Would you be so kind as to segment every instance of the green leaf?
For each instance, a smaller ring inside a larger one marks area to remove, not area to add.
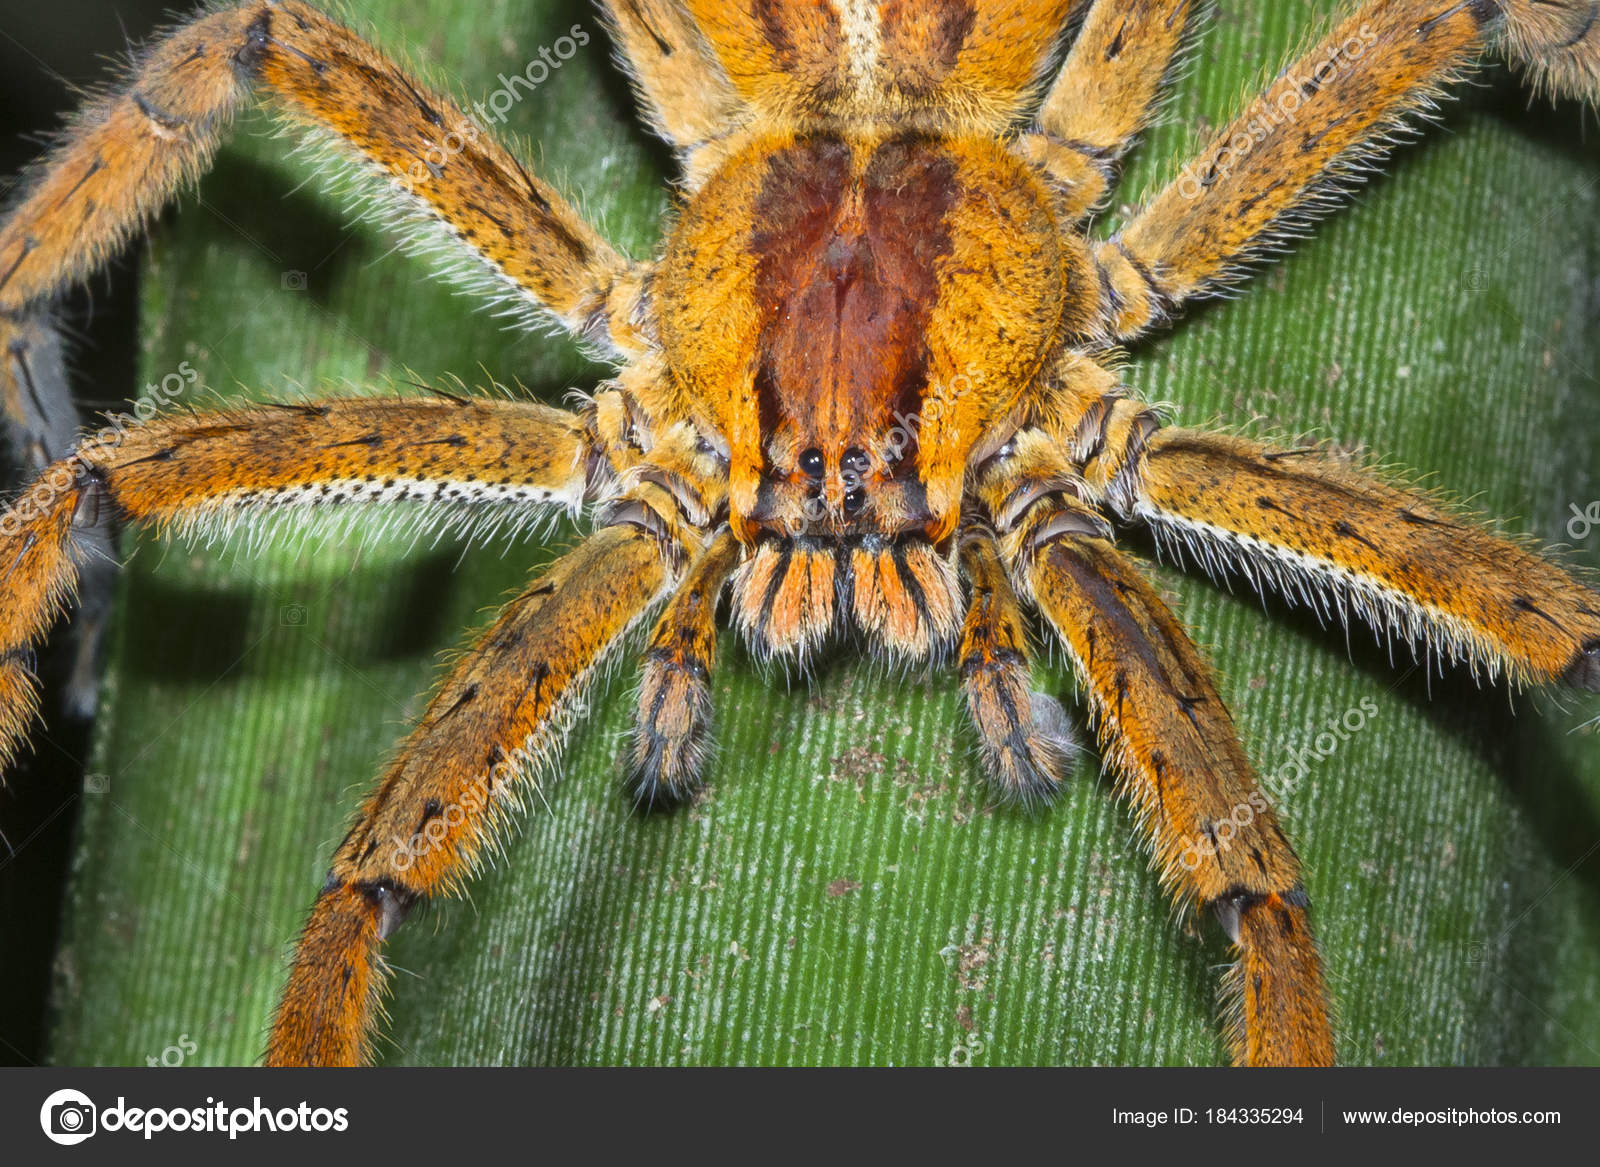
[[[1224,946],[1176,928],[1130,825],[1091,756],[1056,804],[1038,815],[994,807],[976,766],[952,674],[904,679],[846,657],[809,684],[765,678],[728,636],[715,682],[720,748],[707,797],[683,814],[640,820],[619,792],[616,758],[630,712],[628,677],[616,677],[515,839],[463,900],[436,905],[396,934],[386,1063],[1209,1063],[1222,1060],[1212,1000]],[[105,792],[86,796],[58,966],[51,1054],[58,1063],[139,1063],[189,1039],[194,1063],[248,1063],[259,1055],[290,945],[360,794],[419,708],[437,663],[534,566],[572,544],[567,530],[546,541],[471,550],[382,537],[364,550],[280,541],[251,557],[130,538],[95,764]],[[1591,702],[1481,690],[1455,671],[1432,679],[1361,630],[1321,629],[1309,615],[1157,566],[1154,572],[1223,673],[1223,690],[1264,773],[1316,753],[1283,818],[1302,855],[1341,1018],[1339,1056],[1351,1063],[1600,1063],[1600,765]],[[1515,82],[1497,70],[1356,199],[1232,302],[1207,305],[1131,355],[1130,383],[1191,421],[1249,422],[1377,451],[1546,541],[1578,541],[1576,560],[1596,564],[1600,533],[1568,536],[1569,509],[1598,499],[1600,171],[1574,108],[1530,109]],[[218,393],[268,399],[291,385],[484,372],[551,401],[602,376],[564,341],[510,334],[371,229],[354,229],[282,143],[243,133],[194,197],[156,230],[146,269],[141,383],[156,383],[187,360]],[[560,180],[623,248],[649,255],[670,207],[668,154],[645,134],[588,7],[577,3],[364,0],[348,5],[378,36],[482,99],[579,21],[595,38],[511,113],[537,170]],[[1121,194],[1129,203],[1172,170],[1193,131],[1214,125],[1334,4],[1225,3],[1164,127],[1148,135]],[[1354,710],[1361,729],[1318,737]]]

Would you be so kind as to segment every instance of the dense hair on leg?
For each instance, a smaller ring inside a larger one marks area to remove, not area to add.
[[[726,532],[716,538],[692,567],[660,616],[645,655],[638,697],[635,725],[627,754],[627,791],[641,809],[669,809],[692,798],[704,781],[704,770],[711,752],[712,703],[710,681],[716,646],[716,621],[719,597],[739,558],[739,544]]]
[[[1497,0],[1506,17],[1503,35],[1504,50],[1511,61],[1529,74],[1537,91],[1553,96],[1575,98],[1592,103],[1600,102],[1600,0]]]
[[[655,537],[632,524],[603,529],[531,582],[450,672],[339,846],[300,942],[287,989],[277,1012],[266,1057],[269,1065],[350,1065],[369,1060],[384,974],[377,948],[421,898],[458,889],[485,851],[494,846],[527,789],[563,744],[583,696],[603,663],[668,586],[673,576]]]
[[[1174,428],[1156,431],[1125,461],[1111,496],[1127,518],[1148,523],[1168,550],[1217,574],[1241,572],[1257,585],[1312,604],[1320,614],[1349,622],[1353,617],[1442,661],[1461,662],[1492,679],[1502,675],[1515,684],[1562,682],[1593,689],[1595,649],[1600,643],[1600,595],[1530,549],[1489,531],[1435,499],[1339,464],[1314,447],[1283,448],[1229,435]]]
[[[1021,605],[1008,579],[994,540],[986,534],[975,534],[964,540],[961,556],[971,595],[957,661],[970,720],[976,733],[985,773],[1003,798],[1031,805],[1055,795],[1079,746],[1064,711],[1054,699],[1031,688],[1029,640]]]

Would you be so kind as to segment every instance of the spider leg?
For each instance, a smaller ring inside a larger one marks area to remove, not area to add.
[[[78,434],[78,420],[68,386],[62,344],[56,328],[46,312],[38,310],[28,312],[0,313],[0,413],[15,464],[32,475],[70,451]]]
[[[1338,205],[1340,194],[1360,181],[1415,116],[1427,114],[1449,84],[1469,72],[1491,40],[1503,34],[1514,56],[1534,62],[1542,83],[1592,100],[1600,96],[1600,29],[1593,0],[1369,0],[1281,74],[1208,144],[1117,235],[1095,247],[1102,274],[1104,321],[1113,341],[1127,341],[1166,320],[1186,301],[1224,290],[1247,274],[1247,266]]]
[[[112,426],[86,439],[67,457],[52,464],[0,516],[0,586],[8,599],[0,614],[0,773],[8,766],[38,705],[29,662],[32,650],[76,589],[87,549],[77,537],[82,525],[109,513],[184,535],[203,535],[250,516],[334,503],[411,501],[439,504],[458,512],[495,505],[576,509],[590,492],[589,456],[594,440],[582,418],[537,404],[469,398],[387,399],[337,400],[166,417],[124,431]]]
[[[38,310],[12,315],[0,311],[0,427],[9,439],[16,464],[31,476],[70,452],[78,438],[78,415],[68,386],[60,336],[46,312]],[[98,703],[98,653],[112,600],[116,574],[112,515],[108,512],[80,522],[76,537],[83,552],[70,666],[63,688],[64,707],[75,717],[86,719],[92,716]]]
[[[987,775],[1003,797],[1031,804],[1055,793],[1065,775],[1070,756],[1078,749],[1063,712],[1053,699],[1031,690],[1029,645],[1023,609],[1002,565],[999,548],[991,534],[973,531],[963,542],[960,558],[972,592],[959,653],[959,668],[968,709]]]
[[[629,749],[627,789],[642,808],[666,809],[691,799],[703,781],[703,768],[710,752],[711,702],[710,673],[715,658],[717,602],[740,557],[740,545],[727,530],[716,537],[692,566],[658,620],[645,655],[634,731]]]
[[[377,949],[420,897],[457,889],[486,848],[492,848],[537,770],[557,752],[600,665],[670,586],[677,567],[658,535],[629,521],[599,531],[531,582],[451,671],[338,848],[302,935],[266,1052],[267,1065],[349,1065],[368,1060],[386,972]]]
[[[1507,17],[1504,35],[1504,50],[1510,60],[1532,76],[1536,91],[1553,96],[1577,96],[1593,102],[1600,99],[1600,0],[1498,0]]]
[[[1328,1000],[1298,860],[1262,791],[1203,658],[1152,586],[1110,544],[1103,519],[1066,488],[1041,493],[1033,487],[1045,470],[1057,482],[1067,469],[1050,437],[1034,429],[1017,436],[1011,456],[994,461],[982,474],[978,491],[991,515],[1010,519],[1000,525],[1005,562],[1019,590],[1038,608],[1076,665],[1109,766],[1119,774],[1119,791],[1131,800],[1163,885],[1181,906],[1210,907],[1234,944],[1239,958],[1223,985],[1228,1009],[1227,1039],[1235,1062],[1251,1065],[1328,1065],[1335,1059]]]
[[[1063,219],[1080,220],[1101,207],[1116,181],[1116,164],[1147,126],[1201,5],[1192,0],[1096,0],[1039,112],[1035,131],[1018,138],[1018,149],[1031,161],[1044,169],[1064,191]]]
[[[1164,544],[1216,570],[1240,569],[1252,580],[1346,617],[1353,613],[1378,629],[1495,675],[1503,670],[1513,684],[1559,682],[1600,692],[1600,594],[1518,543],[1493,534],[1425,495],[1393,486],[1372,475],[1349,469],[1314,449],[1283,449],[1238,437],[1183,429],[1151,430],[1148,425],[1133,427],[1121,454],[1103,456],[1085,467],[1089,479],[1125,517],[1147,522]],[[1118,410],[1134,414],[1143,407],[1120,401]]]
[[[920,0],[916,3],[869,0],[799,0],[787,3],[731,4],[723,0],[684,0],[684,4],[716,55],[739,98],[750,107],[752,118],[783,126],[820,119],[841,118],[929,129],[961,129],[1000,134],[1022,114],[1065,21],[1084,0]]]
[[[178,188],[208,168],[224,129],[253,84],[289,122],[316,137],[344,146],[377,178],[368,185],[383,209],[419,242],[437,239],[440,230],[479,262],[468,268],[479,280],[538,319],[550,313],[565,329],[620,354],[648,350],[647,268],[628,261],[603,240],[551,186],[534,177],[468,113],[420,84],[355,34],[298,0],[257,0],[200,15],[153,45],[124,87],[85,108],[0,227],[0,312],[16,312],[87,276],[109,258]]]
[[[734,130],[745,113],[744,105],[703,35],[680,0],[606,0],[603,7],[610,31],[636,87],[651,126],[677,150],[690,176],[690,189],[697,188],[706,168],[701,160],[710,146]]]

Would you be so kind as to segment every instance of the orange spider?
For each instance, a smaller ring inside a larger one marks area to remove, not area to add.
[[[51,297],[98,266],[210,160],[229,117],[253,88],[295,124],[349,147],[400,223],[441,229],[480,260],[479,277],[612,357],[621,368],[578,412],[476,397],[337,399],[167,417],[85,438],[21,494],[0,522],[0,763],[11,760],[37,707],[29,653],[74,592],[83,538],[101,512],[186,535],[276,509],[403,501],[459,512],[584,510],[597,528],[582,545],[531,581],[449,674],[341,843],[305,928],[266,1052],[270,1065],[357,1063],[369,1054],[384,976],[379,947],[421,898],[459,888],[538,769],[551,765],[601,664],[653,615],[629,770],[641,801],[672,804],[695,790],[706,756],[719,599],[758,656],[800,663],[840,632],[907,663],[955,658],[989,775],[1006,794],[1032,798],[1056,787],[1071,740],[1057,707],[1031,692],[1025,611],[1033,608],[1075,664],[1104,750],[1175,901],[1214,914],[1235,946],[1226,1039],[1240,1064],[1331,1064],[1335,1052],[1327,989],[1296,856],[1264,797],[1205,663],[1151,585],[1111,543],[1112,518],[1140,523],[1219,562],[1249,562],[1261,581],[1325,595],[1374,624],[1510,681],[1600,689],[1600,597],[1562,570],[1432,501],[1306,450],[1171,427],[1119,386],[1113,351],[1240,277],[1251,259],[1326,208],[1405,122],[1498,42],[1555,92],[1600,95],[1600,6],[1588,0],[1372,0],[1307,50],[1112,239],[1083,234],[1196,20],[1191,0],[1094,0],[1054,80],[1048,75],[1059,33],[1082,0],[619,0],[605,9],[655,125],[680,152],[685,197],[665,248],[653,263],[625,259],[461,108],[408,76],[348,30],[300,0],[253,0],[201,15],[153,46],[124,87],[87,110],[0,225],[0,316],[7,411],[26,425],[32,398],[58,393]]]

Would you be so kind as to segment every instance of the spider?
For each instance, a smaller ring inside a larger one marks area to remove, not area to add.
[[[1328,989],[1299,867],[1204,661],[1152,584],[1113,543],[1114,522],[1147,526],[1161,542],[1365,621],[1490,676],[1600,691],[1600,597],[1555,565],[1432,498],[1303,447],[1173,426],[1123,385],[1116,354],[1199,299],[1226,291],[1269,249],[1309,222],[1490,46],[1502,46],[1551,91],[1592,100],[1600,90],[1600,25],[1593,2],[1373,0],[1327,31],[1112,237],[1086,233],[1199,20],[1191,0],[995,0],[613,3],[603,10],[651,120],[682,163],[679,212],[655,261],[625,258],[466,109],[406,73],[340,23],[300,0],[256,0],[206,12],[154,44],[124,85],[85,112],[14,203],[0,231],[0,311],[9,413],[29,425],[28,401],[61,397],[51,299],[99,266],[211,158],[231,114],[255,90],[293,126],[353,160],[356,179],[402,229],[473,258],[467,281],[604,354],[618,371],[572,410],[433,387],[421,396],[338,397],[170,415],[86,437],[21,492],[0,523],[0,763],[14,757],[36,708],[30,652],[74,593],[86,539],[106,516],[203,537],[260,514],[404,502],[457,524],[562,512],[590,517],[594,532],[525,585],[450,670],[339,845],[300,939],[265,1055],[269,1065],[350,1064],[370,1058],[386,982],[381,946],[421,900],[460,889],[564,743],[599,672],[639,633],[645,644],[627,782],[640,803],[669,807],[694,797],[707,771],[719,607],[757,658],[802,670],[840,635],[899,665],[956,667],[988,777],[1008,797],[1039,800],[1059,787],[1073,741],[1060,707],[1032,691],[1029,612],[1075,667],[1100,746],[1177,907],[1214,918],[1233,946],[1223,1034],[1236,1063],[1330,1065],[1335,1051]],[[1059,64],[1056,43],[1072,17],[1082,22]]]

